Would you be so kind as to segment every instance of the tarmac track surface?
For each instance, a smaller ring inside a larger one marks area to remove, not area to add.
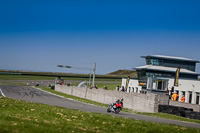
[[[28,101],[31,102],[41,103],[45,104],[58,106],[67,108],[72,109],[76,109],[84,111],[91,112],[107,114],[123,117],[131,118],[132,119],[143,120],[147,121],[163,123],[170,124],[175,124],[181,126],[191,127],[196,128],[200,128],[200,124],[184,122],[172,120],[165,119],[152,117],[129,113],[121,111],[119,114],[109,113],[106,112],[107,109],[105,108],[79,102],[69,99],[64,98],[47,92],[43,91],[39,89],[34,88],[30,86],[26,86],[6,85],[0,85],[0,87],[4,95],[7,97],[15,99]]]

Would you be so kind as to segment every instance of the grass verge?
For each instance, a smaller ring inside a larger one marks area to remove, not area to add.
[[[44,76],[28,75],[0,75],[0,80],[52,80],[54,81],[57,76],[47,76],[49,75]],[[74,77],[62,77],[62,75],[59,75],[65,80],[73,80],[77,81],[75,80],[84,81],[89,81],[89,75],[85,77],[84,75],[80,75],[80,77],[76,77],[75,73],[74,75],[71,75]],[[111,77],[107,76],[109,78],[101,78],[99,75],[99,78],[96,74],[97,78],[96,76],[95,81],[113,81],[119,83],[117,82],[121,82],[121,79],[115,79]]]
[[[104,88],[105,85],[108,89],[109,90],[115,90],[117,85],[121,86],[121,84],[117,83],[96,83],[97,87],[100,88]]]
[[[97,132],[107,133],[112,132],[119,133],[124,132],[122,133],[139,132],[164,132],[169,133],[173,132],[180,133],[189,133],[193,132],[200,133],[200,129],[191,128],[178,126],[174,125],[149,122],[112,116],[103,114],[92,113],[88,112],[84,112],[77,110],[68,109],[60,107],[55,106],[51,106],[37,103],[32,103],[24,101],[16,100],[11,99],[0,96],[0,127],[0,132],[30,133],[41,132],[45,133],[54,132],[64,133],[69,132],[73,133],[73,132],[77,133],[82,132],[92,133]]]

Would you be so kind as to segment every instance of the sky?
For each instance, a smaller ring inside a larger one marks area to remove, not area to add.
[[[200,0],[194,0],[191,1],[187,0],[129,0],[77,0],[23,0],[0,0],[0,69],[11,70],[41,71],[50,72],[83,73],[89,73],[89,71],[78,69],[84,67],[93,68],[96,62],[96,74],[106,74],[121,69],[131,70],[136,67],[141,66],[146,64],[145,59],[140,56],[153,55],[163,55],[188,58],[198,60],[200,60]],[[57,67],[58,64],[72,66],[73,69],[61,68]],[[200,74],[199,62],[196,71]]]

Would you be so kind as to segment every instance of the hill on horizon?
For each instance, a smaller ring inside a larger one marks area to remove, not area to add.
[[[74,76],[72,77],[77,76],[83,77],[84,76],[88,76],[88,74],[82,74],[68,73],[52,72],[41,72],[31,71],[27,71],[11,70],[0,70],[0,75],[28,75],[43,76]],[[137,78],[137,72],[133,70],[119,70],[103,75],[98,75],[98,74],[95,76],[100,77],[104,76],[107,77],[117,77],[119,78],[131,76],[129,77],[133,78]]]
[[[137,72],[133,70],[119,70],[112,72],[105,75],[112,76],[130,76],[132,78],[137,78]]]

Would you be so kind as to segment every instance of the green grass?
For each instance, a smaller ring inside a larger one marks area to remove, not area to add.
[[[96,83],[97,87],[100,88],[104,88],[104,86],[107,86],[108,90],[115,90],[117,85],[121,86],[121,84],[117,83]]]
[[[108,90],[115,90],[117,85],[121,86],[121,84],[119,83],[96,83],[96,84],[98,88],[102,88],[103,90],[104,86],[107,86]],[[74,82],[69,85],[74,86],[79,86],[77,85],[81,82],[76,82],[75,84]],[[88,86],[87,84],[88,88],[90,88],[89,84]]]
[[[16,85],[25,86],[26,84],[27,83],[17,82],[0,82],[1,85]]]
[[[46,76],[36,76],[20,75],[0,75],[0,80],[52,80],[54,81],[56,77]],[[95,79],[95,81],[105,81],[105,83],[97,83],[96,84],[98,88],[104,88],[104,86],[108,86],[106,87],[110,90],[115,90],[116,86],[119,85],[120,87],[121,83],[118,83],[122,81],[118,79]],[[72,86],[79,86],[77,85],[81,82],[79,81],[87,81],[90,79],[88,78],[76,78],[64,77],[62,78],[66,81],[64,82],[68,82],[68,80],[74,80],[73,84],[72,82],[71,85]],[[8,84],[18,84],[25,85],[25,83],[14,83],[10,82],[10,83],[6,83]],[[106,83],[108,81],[114,81],[114,83]],[[1,82],[0,84],[7,84],[5,83],[7,82]],[[89,85],[88,86],[89,88]]]
[[[21,75],[0,75],[0,80],[55,80],[56,76],[37,76]],[[89,81],[89,74],[88,77],[62,77],[65,81],[69,80],[73,80],[77,81],[75,80],[84,81]],[[115,81],[117,83],[121,82],[121,79],[113,79],[108,77],[107,79],[103,78],[95,78],[95,81]],[[73,76],[75,76],[74,74]]]
[[[180,121],[187,122],[196,123],[200,124],[200,120],[192,119],[187,118],[174,115],[163,113],[149,113],[137,112],[137,114],[145,115],[155,117],[169,119]]]
[[[27,133],[41,133],[39,132],[48,133],[53,133],[55,132],[62,133],[70,132],[80,133],[84,132],[91,133],[97,132],[104,133],[128,133],[133,132],[137,133],[142,132],[150,133],[148,132],[157,133],[165,132],[172,133],[170,132],[183,133],[191,133],[197,132],[195,133],[200,133],[200,129],[191,128],[174,125],[157,123],[124,118],[120,117],[116,117],[108,115],[86,112],[84,112],[77,110],[68,109],[60,107],[46,105],[37,103],[33,103],[2,97],[0,96],[0,127],[0,132]]]
[[[56,77],[52,76],[36,76],[22,75],[0,75],[0,80],[55,80]],[[71,77],[73,78],[67,77],[63,77],[64,80],[81,80],[85,81],[86,79],[86,81],[90,78],[75,78]]]

